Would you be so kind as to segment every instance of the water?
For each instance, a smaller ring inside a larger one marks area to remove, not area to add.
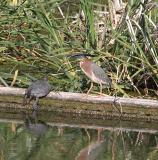
[[[157,130],[154,126],[153,129],[150,123],[144,124],[135,122],[136,126],[132,125],[135,123],[112,121],[107,119],[101,121],[93,119],[89,121],[87,119],[87,123],[82,121],[86,118],[79,115],[64,114],[50,113],[39,113],[38,115],[30,113],[25,112],[21,113],[0,113],[0,156],[2,160],[157,160],[158,154],[158,137]]]

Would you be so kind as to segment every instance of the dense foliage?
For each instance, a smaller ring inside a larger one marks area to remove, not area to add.
[[[134,96],[139,95],[157,95],[158,82],[158,43],[157,8],[158,4],[155,2],[148,2],[148,0],[136,0],[123,3],[119,5],[109,1],[98,3],[91,1],[82,0],[78,1],[46,0],[29,0],[13,1],[1,0],[0,3],[0,75],[0,84],[7,86],[12,86],[25,87],[29,84],[30,80],[38,79],[49,73],[49,79],[56,91],[62,90],[63,91],[86,92],[90,84],[79,68],[76,60],[67,58],[66,55],[75,53],[84,52],[92,53],[97,55],[93,60],[105,70],[111,78],[114,84],[113,89],[109,94],[114,95],[132,96],[134,90]]]

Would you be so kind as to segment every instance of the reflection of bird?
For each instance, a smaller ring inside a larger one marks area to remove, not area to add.
[[[80,67],[85,74],[91,79],[91,85],[87,93],[88,94],[92,88],[93,86],[93,82],[98,83],[100,86],[100,93],[102,93],[102,86],[103,84],[109,87],[111,87],[112,82],[110,78],[107,75],[102,68],[95,63],[91,61],[91,60],[87,58],[87,56],[92,57],[95,55],[87,54],[82,53],[78,54],[69,55],[69,57],[81,58],[80,65]]]
[[[36,136],[40,136],[43,135],[48,131],[49,127],[45,122],[38,120],[36,120],[31,117],[27,117],[27,119],[25,121],[25,125],[29,132],[34,135]]]
[[[96,160],[100,154],[104,152],[105,144],[105,139],[101,137],[101,132],[103,131],[99,130],[98,131],[98,137],[97,141],[92,142],[87,146],[81,150],[80,151],[76,157],[75,156],[75,160]]]
[[[50,126],[45,123],[44,121],[38,120],[37,111],[33,111],[32,115],[29,114],[24,112],[23,113],[25,120],[25,126],[28,131],[35,136],[39,137],[45,134],[49,130]]]
[[[50,92],[52,87],[51,86],[48,82],[48,80],[45,76],[45,78],[41,80],[38,80],[32,83],[25,92],[25,94],[23,104],[26,105],[27,103],[27,98],[29,98],[28,104],[29,102],[30,104],[30,101],[34,98],[36,99],[34,104],[33,105],[33,109],[37,110],[38,108],[38,104],[39,98],[41,98],[47,96]]]

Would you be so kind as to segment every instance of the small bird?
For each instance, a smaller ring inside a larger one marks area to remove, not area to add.
[[[50,92],[52,87],[51,86],[48,81],[48,79],[49,78],[45,77],[42,80],[38,80],[32,83],[28,88],[29,89],[26,89],[23,101],[23,105],[29,104],[32,99],[35,99],[35,103],[33,104],[33,108],[34,110],[38,110],[39,106],[38,107],[39,98],[46,97]],[[29,99],[28,103],[27,100],[27,99]]]
[[[80,63],[80,67],[82,71],[83,71],[88,78],[90,78],[91,82],[91,85],[87,93],[88,95],[91,90],[93,86],[93,82],[94,82],[100,85],[100,94],[102,94],[102,86],[103,84],[111,88],[112,82],[111,80],[107,75],[102,68],[95,63],[86,57],[94,57],[95,55],[88,54],[84,53],[79,53],[81,54],[77,54],[69,55],[69,57],[81,58]]]

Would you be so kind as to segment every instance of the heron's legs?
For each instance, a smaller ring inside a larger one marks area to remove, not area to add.
[[[88,91],[87,90],[87,95],[88,95],[93,86],[93,82],[91,82],[91,85]]]
[[[103,87],[102,83],[99,83],[100,87],[100,92],[98,93],[99,92],[94,92],[100,95],[98,96],[107,96],[107,94],[102,93],[102,87],[103,89],[102,85]]]

